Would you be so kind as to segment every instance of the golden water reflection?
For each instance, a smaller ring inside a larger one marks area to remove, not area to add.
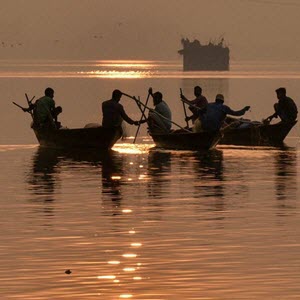
[[[206,153],[174,151],[145,150],[148,146],[136,145],[138,153],[131,153],[114,151],[110,154],[68,153],[35,149],[23,175],[15,176],[23,181],[12,187],[14,195],[25,185],[26,189],[18,193],[17,202],[14,197],[7,197],[10,201],[3,208],[2,221],[6,229],[2,234],[3,242],[0,247],[0,253],[3,257],[0,272],[0,281],[4,290],[9,292],[15,299],[68,299],[71,294],[73,299],[96,299],[101,298],[111,300],[118,298],[155,299],[224,299],[225,295],[229,299],[296,299],[300,291],[298,286],[299,270],[299,208],[297,204],[299,197],[299,152],[294,149],[239,149],[227,147]],[[137,180],[142,173],[148,178],[143,181]],[[133,146],[121,144],[115,148],[129,148]],[[68,269],[73,271],[68,276],[64,271]],[[6,207],[15,202],[12,210]],[[42,286],[38,290],[37,283]]]
[[[300,79],[299,62],[271,62],[267,64],[260,62],[247,61],[243,62],[232,62],[231,67],[229,71],[193,71],[187,72],[182,70],[182,64],[181,60],[171,61],[135,60],[87,60],[69,61],[63,60],[59,61],[55,60],[43,61],[36,60],[24,61],[2,61],[2,66],[0,73],[0,78],[88,78],[111,79],[143,79],[147,78],[176,79],[204,80],[211,79],[279,79]]]
[[[115,70],[107,71],[96,70],[94,71],[82,72],[78,72],[79,75],[84,75],[88,77],[95,78],[120,79],[140,79],[149,77],[153,77],[154,73],[149,71],[119,71]]]

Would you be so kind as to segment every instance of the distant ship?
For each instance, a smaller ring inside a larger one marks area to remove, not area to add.
[[[182,38],[181,42],[184,48],[178,51],[179,54],[183,55],[183,71],[190,71],[209,70],[220,71],[229,70],[229,59],[230,61],[229,52],[230,52],[228,47],[224,46],[224,41],[223,37],[218,43],[209,43],[203,46],[196,38],[192,43],[187,39]]]

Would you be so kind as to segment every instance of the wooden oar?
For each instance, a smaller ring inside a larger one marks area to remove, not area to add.
[[[150,108],[144,104],[135,97],[122,92],[123,95],[128,97],[134,100],[138,104],[144,107],[150,111],[156,114],[161,117],[161,118],[166,120],[170,122],[178,127],[183,130],[189,133],[191,133],[191,131],[190,131],[185,128],[184,128],[178,124],[167,118],[156,111],[154,109]],[[141,108],[140,109],[141,111]]]
[[[199,108],[199,107],[195,105],[190,103],[190,101],[186,100],[181,98],[181,101],[186,104],[190,107],[194,108],[198,110],[202,110],[204,108]]]
[[[12,103],[21,109],[25,112],[27,111],[26,108],[25,108],[13,101],[12,102]]]
[[[28,105],[28,108],[30,108],[31,103],[35,97],[35,95],[30,101],[26,92],[25,94]],[[27,111],[29,112],[32,118],[32,121],[34,119],[33,114],[31,110]]]
[[[141,124],[139,124],[137,129],[133,143],[135,144],[137,137]],[[142,116],[141,114],[140,123],[145,117],[145,113],[144,115],[146,108],[145,106],[142,111]],[[147,106],[150,95],[149,91],[148,93],[145,105]]]
[[[185,118],[187,126],[187,128],[189,128],[189,124],[187,118],[187,114],[186,110],[185,103],[182,101],[184,113],[185,114]],[[184,94],[182,94],[182,89],[180,87],[180,96]]]

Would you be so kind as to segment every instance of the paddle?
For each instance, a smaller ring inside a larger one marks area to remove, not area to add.
[[[187,114],[186,110],[185,103],[182,101],[184,113],[185,115],[185,120],[187,124],[187,128],[189,128],[189,122],[188,124]],[[183,96],[182,90],[180,87],[180,97],[182,100],[182,94]]]
[[[32,98],[30,101],[26,92],[25,94],[28,105],[28,108],[30,108],[30,104],[31,105],[33,100],[35,97],[36,96],[32,97]],[[27,111],[29,112],[32,118],[33,119],[34,119],[33,114],[31,110]]]
[[[11,102],[18,107],[24,111],[22,112],[28,112],[26,108],[25,108],[13,101]]]
[[[123,95],[128,97],[129,98],[133,99],[137,104],[142,112],[143,112],[140,106],[146,107],[145,108],[161,117],[161,118],[166,120],[170,122],[178,127],[183,130],[189,133],[191,133],[190,131],[169,119],[165,117],[156,111],[154,109],[150,108],[144,104],[135,97],[127,94],[123,92],[122,93]]]
[[[137,129],[133,143],[135,144],[137,137],[141,124],[139,124]],[[146,107],[144,107],[142,111],[142,116],[141,114],[140,122],[142,121],[145,115],[144,112],[145,114]],[[150,95],[150,91],[148,91],[148,93],[145,105],[149,104],[148,103],[148,102]]]
[[[199,108],[199,107],[195,105],[190,103],[189,100],[183,99],[181,97],[181,101],[186,104],[190,107],[194,108],[198,110],[203,110],[203,108]]]

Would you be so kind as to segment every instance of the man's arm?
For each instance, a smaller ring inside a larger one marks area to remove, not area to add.
[[[237,111],[232,110],[231,108],[225,105],[224,108],[224,112],[227,114],[235,116],[241,116],[245,114],[245,112],[249,110],[250,108],[250,106],[246,106],[242,109]]]
[[[131,125],[137,125],[139,124],[138,121],[133,121],[126,113],[123,106],[120,103],[119,106],[119,110],[120,114],[123,119],[124,120]]]

